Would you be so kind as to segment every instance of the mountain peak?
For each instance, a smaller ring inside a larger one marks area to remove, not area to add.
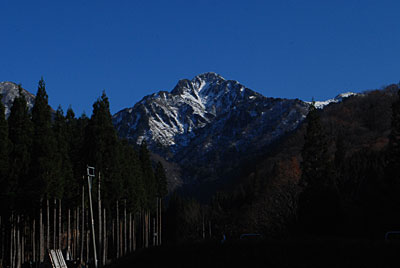
[[[218,81],[225,81],[225,79],[220,75],[214,72],[207,72],[202,74],[201,74],[195,77],[192,81],[196,81],[198,79],[206,82],[211,83]]]

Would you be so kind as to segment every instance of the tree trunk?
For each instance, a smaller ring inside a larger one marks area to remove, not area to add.
[[[58,226],[58,249],[62,250],[62,244],[61,246],[62,240],[62,232],[63,234],[62,225],[62,208],[61,199],[59,199],[59,212],[58,219],[59,217]]]
[[[70,209],[68,209],[68,213],[67,226],[67,253],[70,254],[71,254],[71,227],[70,223],[71,223],[70,221],[71,213]]]
[[[11,267],[14,268],[15,266],[16,249],[15,236],[15,220],[12,212],[12,218],[11,223],[12,221],[12,228],[11,235],[12,233],[11,240],[11,257],[12,255]]]
[[[36,229],[35,222],[35,218],[33,218],[32,231],[32,257],[34,264],[36,261],[36,240],[35,235]]]
[[[211,223],[211,221],[209,221],[209,238],[213,237],[212,236]]]
[[[135,227],[135,214],[133,214],[132,230],[133,240],[132,239],[133,247],[133,251],[136,251],[136,242]]]
[[[99,246],[98,244],[99,260],[103,259],[102,258],[102,243],[103,245],[102,238],[102,217],[101,198],[101,174],[99,171],[98,188],[98,215],[99,219],[98,224],[98,236]]]
[[[20,217],[18,214],[17,218],[16,231],[16,268],[21,268],[21,251],[20,234],[20,230],[19,226],[20,222],[19,221]]]
[[[40,243],[39,248],[39,262],[42,263],[44,259],[44,235],[43,218],[43,211],[42,207],[43,205],[43,201],[41,198],[40,205],[40,210],[39,227],[40,236],[39,243]]]
[[[143,214],[145,213],[141,210],[139,214],[139,226],[138,226],[140,238],[140,247],[143,248],[144,248],[144,219]]]
[[[89,256],[90,252],[89,251],[90,245],[89,240],[90,242],[90,231],[88,230],[90,230],[89,228],[86,232],[86,262],[87,264],[89,260]]]
[[[158,244],[158,231],[159,223],[158,225],[159,219],[159,206],[158,197],[156,197],[156,214],[154,219],[155,221],[154,227],[153,234],[155,238],[155,240],[153,244],[155,246],[159,245]]]
[[[89,252],[90,248],[90,230],[89,226],[90,222],[89,217],[89,212],[87,209],[85,212],[86,220],[87,225],[88,223],[88,227],[86,231],[86,257],[85,262],[88,263],[89,259],[90,255],[89,257],[90,251]]]
[[[205,228],[204,215],[202,217],[202,237],[204,241],[205,238]]]
[[[124,211],[124,255],[128,254],[127,253],[127,207],[126,209],[127,205],[126,199],[125,198]]]
[[[107,265],[106,264],[107,256],[107,245],[108,247],[107,238],[107,234],[106,217],[106,209],[103,209],[103,266]]]
[[[129,235],[128,241],[130,242],[128,242],[129,246],[129,252],[132,252],[132,213],[129,213],[129,227],[128,227],[129,232],[128,236]]]
[[[112,258],[114,258],[115,254],[116,243],[115,242],[115,221],[116,220],[112,219]]]
[[[123,228],[123,223],[124,222],[120,221],[119,232],[119,237],[120,245],[119,243],[120,253],[120,257],[124,256],[123,255],[123,245],[122,247],[123,242],[123,238],[122,234]]]
[[[47,200],[47,229],[46,246],[46,250],[50,249],[49,248],[50,240],[50,214],[49,210],[50,212],[49,203],[49,199],[45,199]]]
[[[21,221],[22,231],[20,228],[20,242],[21,240],[20,246],[21,244],[20,248],[21,252],[20,256],[21,260],[21,267],[24,264],[25,260],[25,221],[23,216],[21,216]]]
[[[53,243],[52,248],[55,249],[56,249],[56,232],[57,234],[56,229],[56,217],[57,213],[56,209],[57,207],[56,200],[54,197],[53,217]]]
[[[152,225],[152,231],[150,232],[153,238],[152,245],[153,246],[157,245],[156,244],[156,234],[155,230],[156,224],[155,226],[156,221],[155,223],[155,219],[153,216]]]
[[[119,242],[120,244],[119,229],[120,229],[119,224],[119,203],[117,199],[116,204],[116,210],[117,216],[116,220],[117,238],[116,244],[117,248],[117,258],[121,257],[120,256],[120,246]]]
[[[159,241],[159,245],[163,244],[162,243],[162,200],[163,199],[159,198],[159,233],[158,237]]]
[[[77,253],[76,255],[77,249],[77,245],[76,241],[78,240],[78,233],[77,231],[79,226],[77,217],[79,212],[78,213],[78,208],[73,208],[72,213],[73,217],[71,229],[71,238],[72,240],[70,245],[71,247],[71,258],[74,260],[78,259],[77,258]]]
[[[10,253],[9,251],[10,255],[10,267],[13,268],[14,268],[13,259],[13,214],[11,214],[10,221]]]
[[[146,211],[145,216],[145,241],[146,239],[145,247],[148,248],[149,244],[149,218],[148,211]]]
[[[81,235],[81,252],[80,257],[81,263],[83,262],[84,246],[84,241],[85,235],[84,231],[85,217],[84,198],[84,186],[82,186],[82,218]]]
[[[74,259],[78,259],[78,254],[80,258],[80,237],[81,239],[80,230],[80,211],[79,206],[77,206],[76,211],[75,231],[74,248],[75,253],[74,254]]]

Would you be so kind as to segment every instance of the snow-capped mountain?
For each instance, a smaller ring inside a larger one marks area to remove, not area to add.
[[[179,81],[175,88],[170,92],[162,91],[145,97],[132,108],[124,109],[113,116],[113,120],[120,136],[130,139],[139,144],[144,140],[152,147],[167,147],[173,152],[177,152],[190,145],[198,144],[200,136],[205,140],[209,134],[212,134],[202,146],[202,151],[207,151],[223,139],[236,137],[234,143],[237,149],[246,142],[268,132],[268,136],[270,140],[285,132],[294,129],[307,113],[307,104],[298,100],[294,100],[267,98],[247,88],[238,82],[231,80],[226,80],[216,73],[204,73],[190,80],[184,79]]]
[[[295,129],[306,116],[309,104],[297,99],[293,100],[266,97],[233,80],[226,80],[216,73],[206,73],[197,76],[190,80],[184,79],[179,81],[175,88],[170,92],[162,91],[145,97],[131,108],[124,109],[113,116],[113,121],[120,136],[128,139],[139,145],[144,139],[152,151],[156,152],[180,165],[183,171],[184,180],[190,181],[209,180],[208,176],[215,173],[206,171],[210,169],[217,169],[222,165],[227,165],[229,160],[232,165],[251,150],[259,149],[269,144],[286,133]]]
[[[12,82],[0,82],[0,88],[1,100],[5,106],[5,112],[7,118],[10,114],[10,110],[14,100],[19,94],[18,85]],[[22,88],[22,93],[25,97],[27,102],[28,108],[31,109],[33,107],[35,96],[26,90]]]

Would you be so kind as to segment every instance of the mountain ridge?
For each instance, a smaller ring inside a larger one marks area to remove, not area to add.
[[[5,113],[6,117],[8,117],[10,113],[13,102],[16,97],[19,96],[18,86],[16,83],[8,81],[2,81],[4,82],[0,82],[0,90],[1,100],[5,106]],[[26,90],[22,88],[22,92],[25,97],[27,101],[28,109],[32,109],[34,102],[35,97],[33,94]]]

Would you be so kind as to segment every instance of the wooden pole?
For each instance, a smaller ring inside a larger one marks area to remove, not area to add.
[[[88,181],[89,205],[90,209],[91,225],[92,240],[93,246],[93,255],[95,268],[99,267],[98,266],[96,241],[96,238],[94,224],[94,216],[92,204],[92,198],[91,194],[92,190],[92,184],[91,179],[92,179],[89,175],[88,177]]]

